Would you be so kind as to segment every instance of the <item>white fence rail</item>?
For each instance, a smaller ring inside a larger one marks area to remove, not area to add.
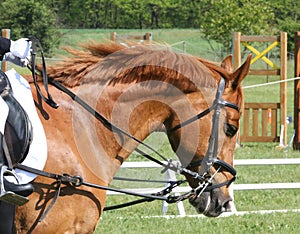
[[[295,165],[300,164],[300,158],[287,158],[283,159],[246,159],[234,160],[234,166],[243,166],[266,165]],[[300,189],[300,182],[294,182],[292,183],[273,183],[251,184],[233,184],[233,190],[252,190],[275,189]],[[161,166],[154,162],[124,162],[121,168],[160,168]],[[138,188],[134,189],[126,189],[132,191],[149,194],[157,192],[163,188]],[[185,186],[177,187],[172,191],[181,193],[189,191],[191,187]],[[108,195],[116,195],[121,193],[108,191]]]
[[[300,164],[300,158],[285,158],[281,159],[275,158],[277,159],[238,159],[234,160],[234,164],[235,166],[244,165],[283,165],[296,164]],[[124,162],[121,167],[124,168],[149,168],[162,167],[156,163],[151,161],[145,161],[147,162],[142,161],[144,162]],[[162,162],[165,163],[167,162]]]
[[[244,166],[267,165],[295,165],[300,164],[300,158],[286,158],[282,159],[246,159],[234,160],[234,166]],[[291,183],[271,183],[249,184],[233,184],[233,190],[258,190],[281,189],[300,189],[300,182],[293,182]],[[161,168],[161,166],[156,163],[152,162],[124,162],[121,168]],[[160,191],[164,188],[163,186],[159,188],[144,188],[125,189],[123,190],[131,191],[143,194],[150,194],[155,193]],[[177,187],[173,189],[173,193],[184,193],[189,191],[192,189],[188,186],[180,186],[182,187]],[[177,204],[180,215],[185,215],[185,213],[182,202]],[[173,171],[170,173],[169,171],[166,181],[175,180],[175,175]],[[122,193],[110,191],[107,192],[108,195],[122,195]],[[163,213],[167,212],[167,203],[163,202]]]

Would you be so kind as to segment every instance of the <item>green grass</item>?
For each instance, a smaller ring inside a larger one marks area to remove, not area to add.
[[[116,32],[121,35],[131,34],[136,35],[142,35],[147,32],[151,32],[153,36],[153,41],[162,43],[166,43],[172,47],[175,50],[179,52],[183,52],[183,42],[186,42],[186,52],[190,54],[198,55],[206,57],[208,59],[215,60],[219,60],[218,56],[214,53],[212,51],[207,40],[205,40],[199,30],[191,29],[166,29],[144,30],[105,30],[101,29],[97,30],[88,30],[84,29],[76,30],[66,30],[68,29],[62,31],[61,43],[61,47],[65,46],[69,46],[76,47],[81,44],[87,43],[91,40],[98,41],[103,41],[109,39],[111,32]],[[55,53],[57,55],[65,55],[64,51],[60,48],[58,48]],[[218,44],[214,43],[213,45],[218,49]]]
[[[111,219],[112,217],[108,214],[104,214],[102,220],[102,224],[105,223],[102,227],[97,229],[96,233],[119,234],[123,233],[138,234],[144,233],[151,234],[170,234],[193,233],[198,233],[231,234],[235,233],[240,234],[258,234],[275,233],[280,234],[284,233],[295,234],[299,233],[298,222],[297,218],[294,218],[298,215],[290,211],[289,213],[280,213],[264,215],[255,214],[251,214],[243,216],[234,216],[230,217],[213,219],[214,218],[199,218],[195,217],[191,218],[187,217],[183,218],[166,219],[162,218],[142,218],[138,215],[133,214],[120,218]]]

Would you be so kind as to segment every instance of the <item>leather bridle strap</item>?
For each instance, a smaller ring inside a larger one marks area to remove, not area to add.
[[[168,131],[175,131],[197,120],[203,117],[208,114],[212,111],[216,109],[218,105],[235,109],[236,110],[239,112],[240,110],[238,106],[237,105],[227,101],[223,100],[222,99],[221,97],[223,93],[224,89],[225,88],[220,86],[226,85],[225,84],[224,78],[221,78],[220,84],[218,90],[215,101],[214,102],[211,107],[208,108],[202,112],[183,122],[177,125]],[[224,84],[221,83],[223,83],[224,81]],[[221,89],[223,90],[220,90]]]
[[[220,162],[221,166],[225,168],[235,177],[236,171],[232,166],[221,160],[217,159],[218,143],[219,128],[218,128],[220,113],[221,108],[226,107],[232,108],[239,111],[239,107],[235,104],[223,100],[222,97],[225,87],[225,82],[224,78],[221,78],[214,102],[211,107],[208,108],[202,112],[178,125],[177,125],[168,131],[175,131],[199,119],[203,117],[209,113],[214,110],[214,114],[212,120],[212,130],[209,141],[209,145],[205,157],[198,162],[196,166],[195,163],[188,164],[188,167],[198,166],[201,165],[201,168],[199,174],[203,176],[209,173],[210,168],[213,163]]]
[[[208,114],[213,110],[214,110],[215,106],[216,105],[212,105],[212,106],[208,108],[202,112],[191,118],[177,125],[168,131],[175,131],[195,121],[203,117]]]
[[[178,165],[174,165],[171,161],[168,160],[162,155],[152,147],[146,144],[133,136],[127,132],[114,125],[108,120],[94,109],[91,107],[83,100],[71,91],[64,86],[59,82],[49,79],[49,83],[51,84],[68,95],[76,102],[79,104],[86,110],[90,113],[97,119],[106,127],[112,131],[114,130],[123,134],[141,144],[146,147],[166,161],[169,161],[168,165],[163,164],[158,160],[140,150],[136,147],[135,151],[164,167],[164,170],[169,169],[181,174],[184,173],[188,174],[196,179],[203,180],[203,175],[200,174]],[[224,105],[224,102],[220,101],[220,96],[223,92],[222,88],[221,86],[221,91],[219,87],[217,97],[215,103],[212,107],[212,109],[216,109],[217,107],[221,108],[219,104]],[[208,114],[205,111],[196,116]],[[225,83],[224,79],[221,79],[220,84]],[[218,123],[218,119],[216,122]]]
[[[236,174],[236,170],[230,165],[224,161],[217,158],[213,158],[212,165],[212,166],[221,167],[221,169],[224,169],[230,173],[235,179]],[[195,161],[189,164],[188,167],[188,168],[192,167],[196,167],[200,165],[202,165],[202,163],[203,159],[200,160],[196,161]]]
[[[214,103],[215,108],[214,110],[214,114],[212,120],[212,131],[209,139],[209,143],[207,151],[205,156],[202,161],[200,169],[199,174],[204,175],[208,174],[214,158],[217,158],[218,148],[218,139],[219,133],[218,129],[221,107],[223,107],[223,104],[221,100],[223,92],[224,92],[225,84],[225,80],[222,78],[220,81],[219,87],[217,91]]]
[[[48,105],[56,109],[59,105],[56,103],[54,101],[48,89],[48,79],[46,70],[46,66],[43,49],[40,42],[36,37],[32,36],[28,39],[32,42],[31,59],[31,63],[29,67],[28,65],[29,70],[31,70],[34,81],[35,86],[39,97],[43,99]],[[39,86],[37,82],[36,69],[36,64],[35,64],[37,52],[37,47],[39,47],[41,55],[42,61],[43,70],[42,75],[41,73],[43,79],[44,89],[47,95],[47,97],[43,95]]]

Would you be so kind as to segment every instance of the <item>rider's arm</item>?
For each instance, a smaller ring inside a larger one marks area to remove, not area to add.
[[[11,42],[10,40],[6,38],[0,37],[0,60],[2,60],[5,53],[9,52],[10,50]]]
[[[2,60],[11,62],[19,66],[26,67],[28,64],[30,60],[30,55],[31,41],[26,38],[22,38],[15,41],[0,37],[0,61],[3,61]]]

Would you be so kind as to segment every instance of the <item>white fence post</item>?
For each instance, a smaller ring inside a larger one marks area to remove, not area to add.
[[[165,180],[168,181],[174,181],[178,180],[176,178],[175,172],[171,170],[167,170],[165,174]],[[186,214],[183,203],[184,202],[181,201],[177,202],[177,206],[179,214],[179,215],[183,216],[187,215]],[[162,208],[162,212],[164,216],[167,212],[168,208],[168,203],[165,201],[163,201]],[[167,183],[166,182],[165,187],[168,187],[169,185],[169,183]],[[175,193],[175,195],[180,195],[180,193]]]

